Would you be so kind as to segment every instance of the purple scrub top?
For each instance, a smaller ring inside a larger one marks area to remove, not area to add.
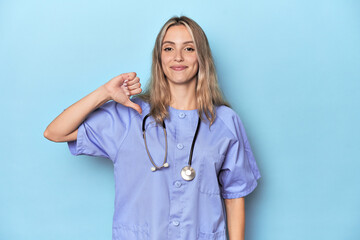
[[[207,120],[201,122],[193,153],[192,166],[196,172],[195,178],[191,181],[183,180],[180,173],[182,168],[188,165],[190,150],[198,119],[198,110],[180,110],[169,107],[169,119],[165,119],[167,133],[168,149],[167,161],[170,167],[151,172],[152,164],[147,154],[142,134],[142,119],[150,110],[149,104],[136,97],[131,100],[140,105],[143,111],[142,116],[137,112],[114,101],[109,101],[91,113],[78,128],[77,140],[68,142],[70,152],[74,155],[88,155],[109,158],[114,163],[115,187],[115,200],[112,231],[112,240],[184,240],[207,239],[226,240],[226,213],[223,198],[238,198],[246,196],[256,188],[260,174],[240,118],[232,109],[225,106],[216,107],[216,120],[210,128]],[[149,151],[156,165],[161,166],[164,160],[165,152],[165,139],[162,126],[155,124],[153,117],[149,117],[146,122],[146,137]]]

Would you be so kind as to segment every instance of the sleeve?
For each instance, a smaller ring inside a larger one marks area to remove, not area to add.
[[[242,123],[237,114],[234,114],[231,119],[228,126],[235,137],[230,140],[226,155],[219,174],[219,179],[222,197],[225,199],[243,197],[251,193],[257,187],[257,180],[261,177],[255,160]]]
[[[131,117],[129,108],[122,105],[114,101],[109,101],[88,115],[86,119],[81,124],[78,129],[77,140],[67,142],[71,154],[76,155],[81,155],[98,156],[108,158],[114,162],[119,147],[125,138],[129,130],[130,119]]]

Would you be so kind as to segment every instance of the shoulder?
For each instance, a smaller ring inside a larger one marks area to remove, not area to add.
[[[231,108],[224,105],[222,105],[216,107],[216,117],[217,117],[227,125],[231,125],[235,121],[239,121],[241,122],[239,115]]]
[[[224,105],[222,105],[216,107],[216,118],[215,122],[219,124],[223,124],[235,137],[244,129],[243,124],[238,114],[231,108]]]

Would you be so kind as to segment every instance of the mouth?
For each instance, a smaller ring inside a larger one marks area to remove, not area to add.
[[[187,68],[187,66],[171,66],[170,68],[174,70],[175,71],[181,71]]]

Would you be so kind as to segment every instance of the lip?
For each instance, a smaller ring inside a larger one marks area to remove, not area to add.
[[[187,68],[187,66],[179,65],[175,66],[171,66],[170,68],[176,71],[181,71]]]

